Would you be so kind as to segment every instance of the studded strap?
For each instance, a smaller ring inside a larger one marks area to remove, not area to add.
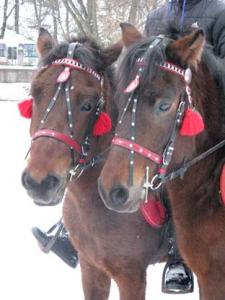
[[[52,63],[53,67],[54,66],[62,65],[70,68],[73,69],[81,70],[87,73],[88,73],[93,76],[99,81],[101,81],[101,75],[99,74],[91,68],[83,65],[78,61],[72,58],[61,58],[63,59],[58,59],[53,62]]]
[[[34,134],[32,137],[32,141],[36,140],[38,138],[43,137],[47,137],[56,139],[61,142],[62,142],[68,146],[73,149],[78,153],[81,154],[81,146],[74,140],[69,137],[69,136],[59,132],[53,130],[47,129],[41,129],[34,133]]]
[[[135,143],[130,140],[118,137],[114,137],[112,141],[112,144],[126,149],[130,151],[133,151],[138,154],[145,157],[150,160],[158,164],[161,164],[162,162],[162,156],[155,153],[151,151],[146,148]]]

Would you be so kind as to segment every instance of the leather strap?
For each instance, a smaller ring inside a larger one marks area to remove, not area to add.
[[[162,162],[162,156],[159,155],[151,151],[146,148],[135,143],[130,140],[118,137],[114,137],[111,144],[119,146],[126,149],[130,151],[133,151],[138,154],[145,157],[150,160],[158,164],[161,164]]]
[[[53,66],[63,65],[72,69],[82,70],[83,71],[87,73],[88,73],[93,76],[99,81],[101,81],[101,75],[99,74],[91,68],[83,65],[81,63],[74,59],[70,58],[61,58],[63,59],[58,59],[53,62],[52,63]]]
[[[71,148],[73,148],[77,153],[81,154],[81,147],[76,141],[72,139],[68,136],[64,134],[53,130],[45,129],[41,129],[34,133],[34,134],[32,137],[32,141],[40,137],[47,137],[56,139],[62,142]]]

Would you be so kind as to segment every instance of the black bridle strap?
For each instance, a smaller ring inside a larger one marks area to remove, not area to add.
[[[202,160],[206,158],[218,150],[225,146],[225,140],[222,140],[222,141],[193,159],[189,161],[184,162],[183,166],[179,168],[175,171],[173,171],[167,175],[162,179],[162,183],[166,183],[170,181],[179,177],[182,179],[189,168],[193,166]]]

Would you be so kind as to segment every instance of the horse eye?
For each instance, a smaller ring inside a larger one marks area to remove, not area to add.
[[[164,103],[160,105],[159,108],[160,111],[165,112],[169,110],[171,106],[172,105],[168,103]]]
[[[83,111],[88,112],[92,110],[92,105],[90,103],[86,103],[81,106],[81,111]]]

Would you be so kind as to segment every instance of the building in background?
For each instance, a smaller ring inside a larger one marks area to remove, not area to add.
[[[9,65],[32,66],[37,65],[37,61],[38,59],[36,50],[36,46],[34,41],[28,39],[22,35],[16,34],[15,31],[11,30],[6,30],[6,31],[4,39],[0,39],[0,64]]]

